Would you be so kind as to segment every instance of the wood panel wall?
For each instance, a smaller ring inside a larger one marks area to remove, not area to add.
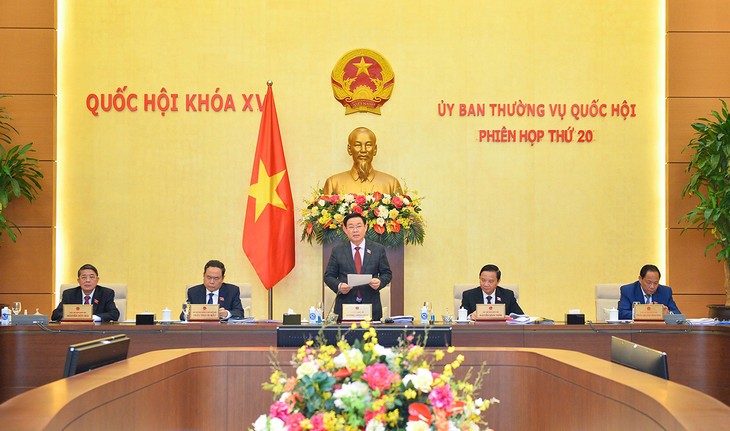
[[[0,58],[2,62],[0,69],[0,94],[11,96],[0,101],[13,119],[12,123],[19,132],[13,139],[14,144],[25,144],[31,141],[36,152],[32,155],[41,161],[41,170],[45,177],[41,183],[42,190],[37,200],[31,204],[23,199],[13,201],[6,212],[7,217],[20,227],[21,232],[15,244],[6,237],[0,245],[0,305],[20,300],[30,314],[36,310],[49,315],[54,302],[55,246],[56,134],[56,96],[57,92],[56,73],[57,56],[56,39],[56,0],[0,0]]]
[[[667,263],[668,283],[673,287],[680,310],[692,316],[707,315],[706,305],[724,303],[724,276],[722,266],[715,257],[715,251],[709,251],[705,257],[704,251],[711,238],[694,229],[681,233],[686,224],[678,220],[692,208],[694,199],[680,197],[690,175],[686,171],[691,154],[682,150],[694,136],[691,125],[697,118],[709,117],[711,110],[721,110],[720,98],[730,102],[730,55],[730,9],[725,0],[667,0],[666,69],[667,82],[666,95],[667,123],[666,166],[667,220]]]

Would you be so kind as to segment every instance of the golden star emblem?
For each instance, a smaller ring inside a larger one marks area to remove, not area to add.
[[[253,197],[256,201],[255,220],[257,220],[268,204],[286,210],[286,206],[276,190],[287,170],[283,170],[270,177],[262,160],[261,159],[256,183],[250,185],[249,192],[249,196]]]
[[[366,63],[363,56],[361,59],[359,63],[353,63],[353,65],[357,67],[358,70],[356,76],[357,76],[362,73],[364,73],[370,77],[368,69],[373,64],[371,63]]]

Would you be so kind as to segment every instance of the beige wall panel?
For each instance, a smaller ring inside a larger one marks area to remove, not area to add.
[[[0,0],[0,27],[27,28],[55,28],[56,16],[55,11],[56,9],[55,0]]]
[[[35,150],[34,157],[40,160],[56,160],[56,142],[55,138],[56,124],[56,97],[52,95],[17,95],[0,99],[0,106],[4,107],[6,112],[12,119],[12,124],[20,134],[12,136],[14,144],[25,144],[32,142]]]
[[[725,300],[724,295],[692,295],[676,294],[676,292],[673,296],[678,307],[681,312],[690,318],[701,317],[708,317],[708,310],[707,305],[712,304],[724,304]]]
[[[710,241],[710,236],[704,237],[699,230],[689,230],[681,234],[682,229],[669,229],[668,232],[667,283],[674,289],[675,293],[696,294],[724,294],[723,282],[724,278],[722,265],[718,262],[713,251],[709,251],[705,257],[704,252],[705,248]]]
[[[688,164],[684,163],[669,163],[667,166],[667,181],[666,185],[667,201],[667,218],[666,223],[669,228],[675,228],[684,227],[689,224],[685,221],[679,222],[679,220],[693,208],[699,200],[695,196],[682,198],[682,191],[689,179],[689,175],[686,171]]]
[[[670,98],[667,102],[667,162],[689,162],[692,153],[689,151],[681,152],[694,136],[695,132],[690,125],[700,118],[706,118],[711,117],[711,112],[722,110],[722,105],[718,98]]]
[[[8,207],[6,211],[6,217],[22,228],[23,226],[32,227],[54,227],[55,223],[55,162],[49,161],[40,162],[41,171],[45,177],[40,181],[41,186],[41,190],[35,201],[31,202],[24,198],[16,198]]]
[[[28,311],[28,314],[34,314],[37,308],[39,312],[49,316],[56,304],[54,303],[55,299],[53,294],[49,293],[39,294],[17,293],[9,292],[11,293],[0,293],[0,305],[6,305],[10,306],[14,301],[21,301],[22,308]],[[9,290],[13,290],[13,286],[9,286]],[[8,289],[3,289],[4,291]]]
[[[669,33],[667,37],[667,97],[725,97],[730,96],[730,56],[726,55],[730,50],[730,33]]]
[[[0,247],[0,293],[10,292],[21,293],[44,293],[51,294],[55,292],[53,284],[54,276],[54,229],[48,228],[23,228],[17,242],[13,243],[6,238]]]
[[[727,0],[667,0],[666,6],[667,22],[667,32],[684,31],[730,31],[730,9]]]
[[[56,32],[52,29],[0,29],[0,56],[4,65],[0,69],[0,94],[56,94]]]

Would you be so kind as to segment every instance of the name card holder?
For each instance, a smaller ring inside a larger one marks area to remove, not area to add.
[[[492,321],[505,320],[505,304],[476,304],[475,321]]]
[[[188,320],[192,322],[220,322],[219,311],[219,304],[189,304],[189,316]]]
[[[635,303],[633,306],[634,317],[634,321],[664,321],[663,313],[663,309],[665,307],[661,304],[648,304]]]
[[[342,304],[342,321],[363,321],[368,319],[372,319],[372,304]]]
[[[92,304],[63,304],[63,313],[62,322],[93,322],[93,308]]]

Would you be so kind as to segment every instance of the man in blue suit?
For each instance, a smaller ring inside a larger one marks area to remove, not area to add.
[[[204,267],[204,283],[189,288],[187,292],[187,302],[193,304],[219,304],[219,317],[224,320],[231,318],[244,318],[244,313],[240,297],[240,291],[239,287],[232,284],[224,283],[225,267],[223,263],[217,260],[210,260]],[[181,313],[180,320],[184,320],[184,313]]]
[[[647,264],[641,268],[639,277],[637,281],[620,287],[620,297],[618,305],[619,313],[619,319],[624,320],[632,319],[632,310],[634,302],[644,304],[648,303],[655,304],[662,304],[664,309],[664,314],[681,314],[672,296],[672,289],[667,286],[659,284],[661,275],[659,270],[655,265]]]
[[[377,243],[370,241],[366,244],[365,237],[367,226],[365,217],[356,213],[351,213],[343,219],[343,229],[349,239],[348,243],[340,245],[334,248],[324,274],[324,282],[336,295],[334,311],[339,317],[340,321],[342,317],[342,304],[355,304],[359,303],[372,304],[372,319],[376,321],[382,319],[382,306],[379,292],[390,283],[392,276],[384,247]],[[347,285],[347,274],[371,274],[372,278],[369,284],[354,286]]]

